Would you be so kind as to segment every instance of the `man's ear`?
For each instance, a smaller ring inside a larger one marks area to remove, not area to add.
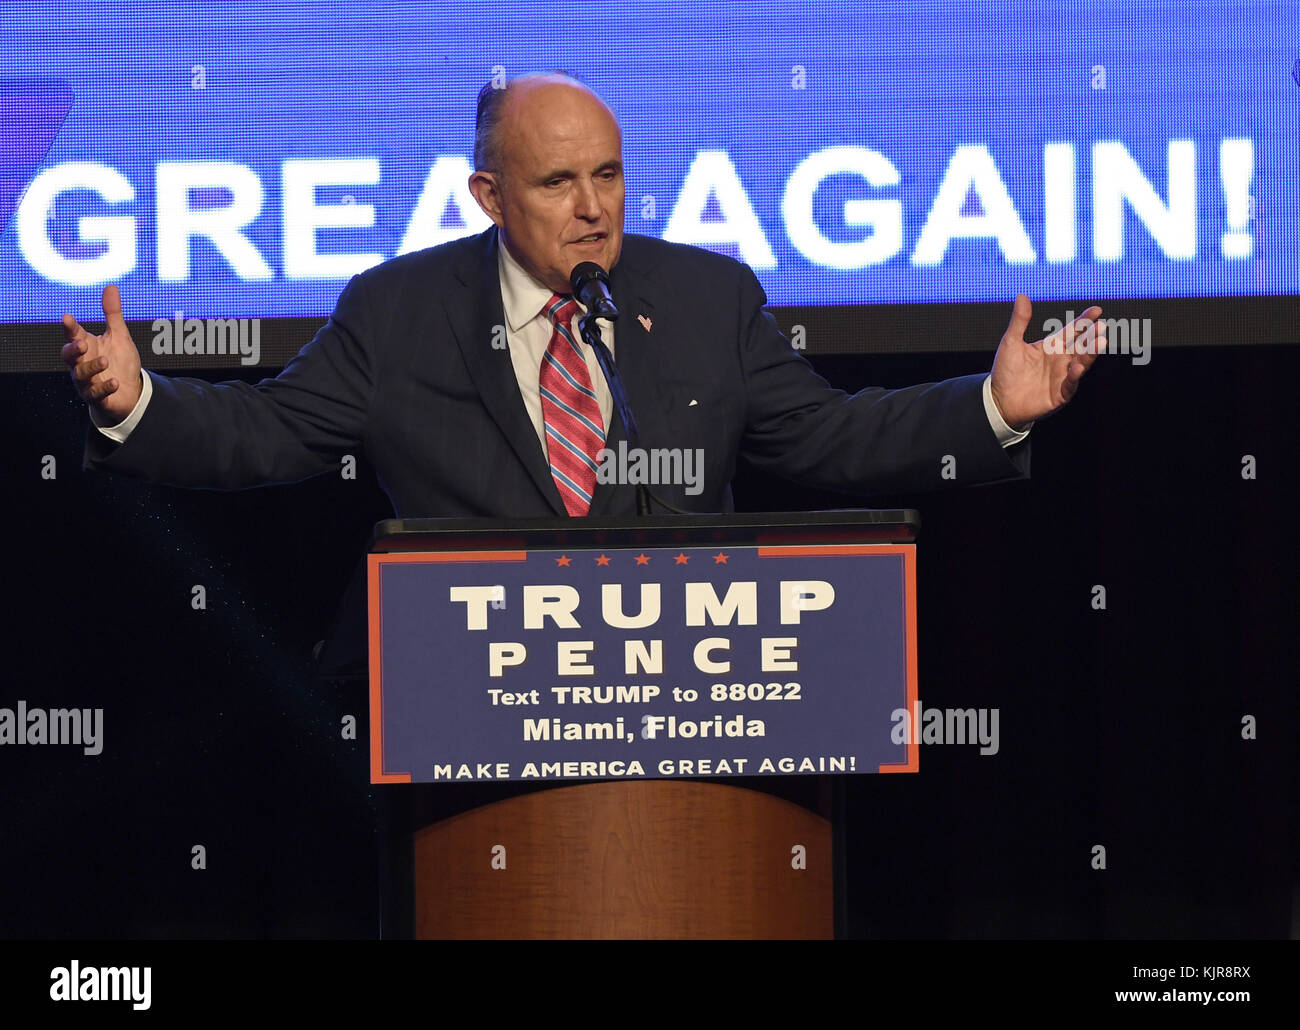
[[[502,196],[497,177],[493,172],[475,171],[468,181],[469,189],[482,210],[499,228],[503,227]]]

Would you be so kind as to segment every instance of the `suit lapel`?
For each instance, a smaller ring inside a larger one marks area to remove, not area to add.
[[[485,406],[554,513],[562,517],[566,511],[522,399],[508,347],[493,348],[493,342],[504,332],[505,320],[499,275],[496,226],[481,235],[473,263],[457,272],[466,290],[461,302],[447,304],[447,314],[467,368]],[[652,270],[639,260],[634,239],[625,236],[623,252],[610,277],[611,293],[621,313],[616,328],[615,359],[635,417],[662,406],[659,377],[654,374],[656,348],[653,327]],[[633,487],[621,484],[597,483],[590,515],[610,514],[612,509],[634,511]],[[614,411],[604,446],[616,450],[620,441],[626,440],[623,423]]]
[[[448,306],[448,313],[456,340],[485,407],[498,425],[528,473],[555,513],[562,516],[566,511],[538,441],[535,428],[528,417],[505,339],[505,317],[501,294],[497,250],[497,231],[495,226],[481,235],[474,268],[461,269],[460,277],[470,292],[466,300],[477,295],[474,302]],[[503,346],[493,347],[498,339]]]

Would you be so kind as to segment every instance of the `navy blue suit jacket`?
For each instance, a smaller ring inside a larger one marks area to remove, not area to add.
[[[180,486],[229,490],[297,480],[338,468],[341,454],[365,452],[399,516],[528,517],[566,514],[534,428],[528,418],[501,330],[504,320],[494,226],[482,234],[389,260],[351,279],[328,322],[279,375],[254,385],[159,377],[147,412],[124,444],[115,445],[92,427],[88,436],[86,465]],[[655,486],[655,494],[684,511],[732,511],[730,483],[739,458],[800,484],[857,493],[895,493],[1018,478],[1028,475],[1029,441],[1003,450],[984,414],[981,374],[896,390],[870,389],[851,395],[829,386],[791,346],[764,307],[766,296],[748,265],[708,251],[629,233],[611,277],[611,291],[620,311],[614,352],[645,447],[700,448],[704,457],[703,492],[688,496],[685,484]],[[634,487],[599,483],[591,515],[627,515],[635,512]],[[956,458],[956,480],[940,475],[945,454]],[[616,415],[606,445],[616,447],[624,432]]]

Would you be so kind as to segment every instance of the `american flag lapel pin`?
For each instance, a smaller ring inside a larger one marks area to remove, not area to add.
[[[643,314],[640,314],[636,317],[648,334],[652,327],[652,320]]]

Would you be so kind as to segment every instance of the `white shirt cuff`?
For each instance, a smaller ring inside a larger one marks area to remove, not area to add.
[[[140,397],[129,415],[116,425],[106,426],[101,423],[98,411],[94,406],[89,406],[90,420],[103,435],[119,444],[125,441],[142,418],[153,392],[151,374],[142,370],[142,385]]]
[[[992,397],[991,374],[985,377],[983,384],[983,402],[987,417],[998,441],[1004,449],[1025,440],[1033,423],[1023,431],[1015,431],[1007,424]]]

